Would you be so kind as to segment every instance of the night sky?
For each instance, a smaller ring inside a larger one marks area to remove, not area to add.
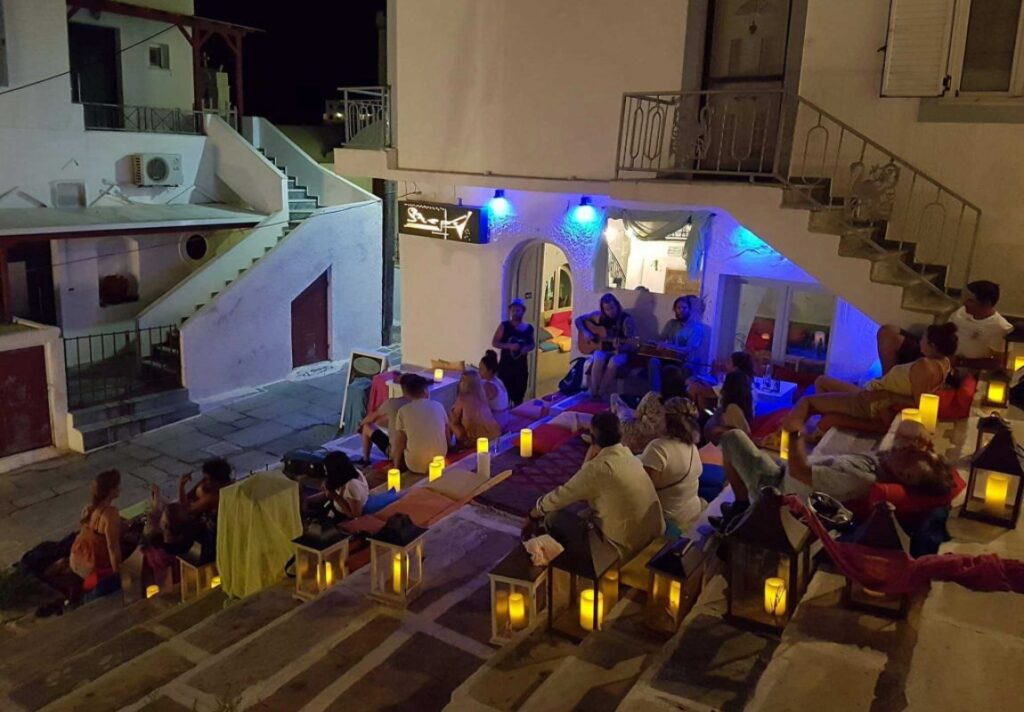
[[[385,10],[386,0],[195,0],[195,15],[265,29],[263,33],[249,34],[244,41],[244,97],[246,114],[263,116],[277,124],[319,124],[322,120],[324,101],[335,96],[336,86],[377,85],[377,45],[376,12]],[[215,38],[209,51],[213,65],[222,64],[230,66],[229,55]]]

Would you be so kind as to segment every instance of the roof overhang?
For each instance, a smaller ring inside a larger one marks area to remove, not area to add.
[[[252,227],[265,219],[266,215],[230,206],[203,204],[134,204],[114,206],[97,206],[74,208],[18,208],[0,209],[0,242],[97,237],[109,235],[133,235],[193,231],[206,231]]]

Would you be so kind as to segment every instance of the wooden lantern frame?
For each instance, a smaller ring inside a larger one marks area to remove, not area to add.
[[[213,579],[219,575],[215,560],[204,562],[201,558],[201,547],[197,543],[190,551],[183,555],[177,557],[179,569],[180,594],[182,603],[204,595],[214,588]]]
[[[295,597],[300,600],[312,600],[343,580],[349,575],[348,562],[350,543],[350,536],[339,533],[338,538],[322,539],[305,535],[292,540],[296,547],[295,572]],[[332,573],[328,577],[328,565]]]
[[[536,626],[541,616],[548,608],[548,568],[541,566],[533,566],[530,556],[522,546],[518,546],[489,572],[490,594],[491,643],[500,645],[508,642],[524,631],[528,631]],[[519,593],[523,595],[525,620],[524,625],[517,627],[512,625],[508,612],[498,612],[498,599],[503,594],[508,595]]]
[[[890,560],[882,555],[882,551],[900,551],[909,554],[910,538],[895,519],[895,506],[889,502],[877,502],[869,515],[845,540],[866,547],[860,553],[869,568],[872,561],[870,549],[879,550],[879,563],[883,565],[888,564]],[[851,609],[878,616],[897,619],[905,617],[909,608],[910,596],[906,594],[900,595],[889,595],[867,589],[850,577],[846,577],[841,599],[844,606]]]
[[[646,564],[649,574],[649,582],[645,608],[645,623],[650,629],[671,635],[678,630],[683,620],[695,603],[701,589],[705,558],[703,552],[689,538],[681,537],[663,546]]]
[[[382,603],[404,608],[422,592],[424,577],[424,545],[426,530],[422,530],[406,543],[393,543],[370,536],[371,576],[370,597]],[[401,580],[395,586],[393,562],[396,556],[401,556]]]
[[[587,552],[565,550],[550,563],[548,577],[548,628],[572,639],[581,640],[591,632],[601,630],[611,608],[608,601],[602,601],[605,593],[610,593],[613,587],[616,599],[618,594],[618,557],[610,545],[603,541],[591,526],[588,533]],[[592,630],[588,631],[580,625],[580,599],[582,592],[588,588],[593,589],[595,596],[593,611]],[[613,571],[617,574],[613,585],[609,583],[602,585],[607,574]],[[564,583],[567,575],[569,584]]]

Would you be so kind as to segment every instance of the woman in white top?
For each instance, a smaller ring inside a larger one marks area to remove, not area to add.
[[[665,403],[666,434],[650,442],[639,457],[653,483],[667,521],[685,533],[698,521],[703,505],[698,495],[699,479],[702,472],[702,464],[696,442],[699,431],[695,418],[697,409],[687,398],[675,397]]]
[[[326,456],[324,461],[325,477],[323,483],[323,491],[326,496],[325,506],[331,519],[356,518],[362,515],[363,508],[369,496],[369,488],[365,477],[355,468],[346,454],[342,452],[332,452]]]
[[[498,354],[493,350],[487,350],[478,365],[478,371],[484,386],[485,393],[488,403],[495,418],[504,429],[509,417],[510,399],[506,387],[497,375],[498,365]]]

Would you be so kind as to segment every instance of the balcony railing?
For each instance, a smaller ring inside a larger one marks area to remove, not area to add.
[[[345,146],[352,148],[365,148],[378,149],[392,147],[390,89],[386,86],[367,86],[365,87],[338,87],[339,97],[337,109],[342,115],[341,121],[344,125],[345,137]]]
[[[74,409],[125,400],[140,395],[181,388],[180,334],[175,326],[161,326],[64,338],[64,349],[69,409]]]
[[[213,110],[197,111],[189,109],[151,107],[96,103],[82,103],[85,129],[90,130],[186,134],[203,134],[205,130],[204,115],[208,113],[220,113]],[[237,126],[236,112],[232,110],[221,116],[232,126]]]
[[[640,178],[700,177],[770,182],[792,189],[809,209],[832,212],[844,228],[844,236],[857,240],[880,257],[893,257],[893,268],[923,285],[927,290],[948,298],[969,281],[981,208],[811,102],[783,90],[632,93],[624,95],[620,118],[617,176]]]

